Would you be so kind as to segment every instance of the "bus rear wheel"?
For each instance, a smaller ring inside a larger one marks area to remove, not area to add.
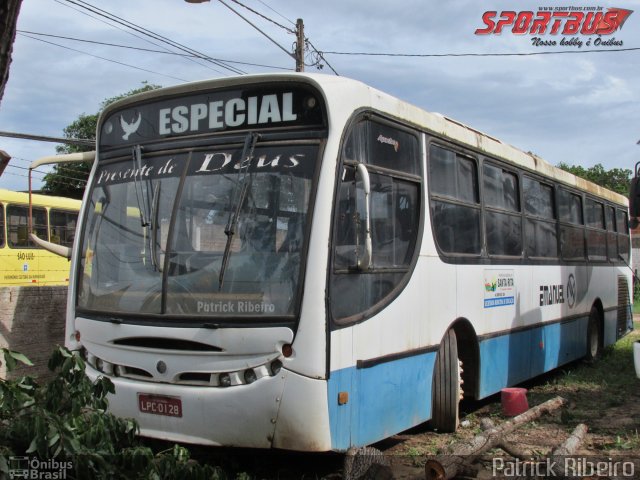
[[[435,364],[432,387],[432,413],[431,426],[439,432],[446,433],[456,432],[459,422],[459,403],[462,395],[461,382],[461,369],[458,355],[457,340],[455,331],[449,330],[443,339],[438,351]]]
[[[593,363],[597,361],[601,354],[602,350],[602,341],[600,325],[600,315],[598,309],[593,305],[590,312],[587,331],[587,351],[585,359],[587,363]]]

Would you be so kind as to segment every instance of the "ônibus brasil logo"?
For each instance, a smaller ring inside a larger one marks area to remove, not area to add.
[[[628,9],[595,7],[541,7],[537,12],[531,11],[487,11],[483,14],[482,19],[484,26],[475,30],[475,35],[499,35],[505,32],[510,32],[515,35],[529,35],[533,36],[548,35],[570,35],[599,36],[593,42],[594,46],[623,46],[623,41],[612,38],[604,40],[599,37],[611,35],[620,30],[633,11]],[[539,37],[535,37],[531,39],[534,46],[555,46],[559,44],[552,38],[544,40]],[[583,42],[579,38],[575,37],[570,40],[564,38],[560,41],[560,45],[576,46],[581,47]],[[590,38],[585,41],[588,47],[592,44],[592,39]]]

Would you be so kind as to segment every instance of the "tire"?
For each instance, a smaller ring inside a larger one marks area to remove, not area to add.
[[[600,315],[598,310],[594,305],[590,312],[587,331],[587,350],[585,360],[588,363],[595,363],[599,358],[602,352],[603,340],[601,335],[600,322]]]
[[[456,431],[459,423],[459,405],[461,394],[461,371],[459,361],[456,335],[453,330],[449,330],[444,337],[440,345],[435,362],[432,386],[432,415],[431,424],[434,429],[442,433],[451,433]]]

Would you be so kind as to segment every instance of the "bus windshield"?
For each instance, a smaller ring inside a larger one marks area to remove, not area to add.
[[[96,171],[89,201],[83,243],[77,303],[79,308],[96,312],[163,315],[172,316],[248,317],[295,316],[298,310],[302,272],[302,258],[312,185],[319,148],[317,144],[258,143],[250,157],[242,159],[243,145],[238,145],[180,152],[176,154],[146,154],[136,147],[132,156],[103,162]],[[232,216],[235,225],[233,234],[227,230]],[[237,195],[238,189],[245,189],[244,195]]]

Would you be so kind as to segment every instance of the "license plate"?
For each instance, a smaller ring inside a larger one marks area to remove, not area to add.
[[[180,397],[174,397],[155,395],[150,394],[138,393],[138,400],[139,410],[143,413],[175,417],[182,417],[182,403]]]

